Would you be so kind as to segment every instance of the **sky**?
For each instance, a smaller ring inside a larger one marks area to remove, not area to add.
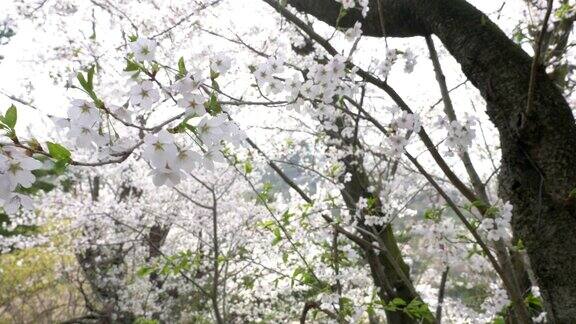
[[[62,45],[63,35],[56,33],[44,32],[38,29],[33,22],[18,19],[16,28],[17,34],[8,45],[0,48],[0,53],[6,57],[0,64],[0,90],[12,95],[21,96],[26,95],[25,86],[30,83],[34,86],[33,98],[36,105],[50,111],[56,110],[58,106],[67,104],[65,89],[58,85],[54,85],[49,77],[50,63],[40,68],[35,60],[51,57],[43,53],[53,52],[49,49],[56,45]],[[495,12],[503,5],[501,0],[474,0],[469,1],[491,17],[505,32],[510,33],[519,20],[519,12],[525,8],[521,0],[507,1],[498,20]],[[254,17],[261,15],[257,12],[268,6],[259,0],[232,1],[225,0],[234,14],[224,18],[226,24],[238,28],[246,28],[255,25]],[[407,79],[404,74],[390,82],[402,92],[408,94],[413,89],[436,89],[437,85],[431,75],[429,65],[426,57],[419,57],[421,67],[417,69],[413,75]],[[447,75],[449,84],[457,84],[462,75],[457,64],[444,55],[443,60],[443,67]],[[10,0],[0,0],[0,19],[8,16],[16,19],[16,1]],[[388,40],[393,44],[406,44],[419,52],[425,45],[422,38],[407,40]],[[76,24],[84,29],[83,33],[87,34],[90,24],[79,17]],[[381,50],[381,41],[372,39],[369,42],[375,53]],[[11,102],[4,97],[0,97],[0,108],[5,106]],[[136,9],[132,14],[137,15],[141,14],[150,15],[149,11]],[[85,0],[73,0],[67,2],[78,4],[89,2]],[[25,0],[24,2],[34,4],[40,0]],[[256,25],[261,25],[263,20],[259,19]],[[109,37],[119,37],[113,34]]]
[[[0,52],[5,58],[0,64],[0,91],[32,102],[41,110],[41,114],[19,104],[20,129],[27,128],[35,137],[42,139],[51,125],[46,115],[65,116],[71,98],[80,94],[64,88],[62,82],[56,83],[50,76],[62,70],[61,62],[52,60],[56,46],[70,46],[64,34],[58,31],[59,18],[48,15],[41,27],[34,22],[17,18],[15,0],[0,0],[0,20],[7,16],[17,20],[16,34],[7,45],[0,48]],[[418,55],[418,62],[413,73],[407,74],[402,72],[403,64],[396,64],[388,81],[412,107],[426,118],[432,104],[441,98],[431,64],[427,56],[424,38],[418,37],[406,39],[388,39],[389,47],[404,50],[409,48]],[[275,13],[261,0],[225,1],[216,15],[207,14],[201,20],[207,26],[220,26],[222,31],[227,29],[248,34],[256,27],[264,31],[263,38],[272,37],[277,29]],[[517,24],[524,6],[522,0],[508,0],[503,7],[501,0],[474,0],[470,2],[487,14],[509,35]],[[228,42],[204,35],[190,38],[188,42],[175,47],[185,57],[191,48],[198,53],[198,47],[205,46],[213,50],[226,52],[235,57],[235,65],[249,64],[255,58],[228,52]],[[122,36],[117,25],[112,25],[104,19],[97,19],[96,33],[101,46],[95,50],[100,54],[115,53],[120,63],[122,53],[114,50]],[[474,113],[471,109],[471,102],[483,102],[472,85],[468,84],[453,92],[452,97],[458,114],[462,116],[464,112]],[[368,66],[373,58],[382,58],[384,40],[364,37],[361,50],[353,61],[362,66]],[[442,64],[449,88],[465,80],[459,66],[436,41]],[[140,32],[145,34],[147,26],[153,26],[158,16],[169,16],[169,12],[158,12],[145,6],[134,5],[128,14],[136,21],[143,21]],[[237,119],[245,129],[274,120],[276,112],[257,109],[248,109]],[[90,11],[65,18],[70,20],[68,33],[84,39],[91,34]],[[0,94],[0,111],[7,109],[13,101]],[[347,48],[342,36],[336,37],[334,43],[337,48]],[[333,30],[318,22],[319,31],[328,36]],[[88,4],[88,0],[70,0],[64,1],[82,7]],[[74,76],[72,71],[66,71],[60,80]],[[485,124],[489,124],[485,114],[476,114]],[[183,1],[172,0],[166,3],[177,4]],[[114,85],[106,84],[101,87],[107,89]],[[121,83],[118,88],[130,89]],[[49,133],[50,137],[63,135]],[[491,142],[496,143],[497,139],[492,137]],[[482,112],[484,107],[475,107]],[[180,54],[172,53],[175,58]],[[228,84],[228,88],[236,86]],[[25,1],[32,4],[36,2]]]

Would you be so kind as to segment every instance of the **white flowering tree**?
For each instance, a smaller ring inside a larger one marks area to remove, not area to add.
[[[380,323],[493,323],[568,322],[576,317],[575,179],[576,127],[573,116],[574,54],[572,27],[576,18],[574,1],[475,2],[484,12],[463,0],[283,0],[119,1],[19,0],[5,7],[9,13],[0,32],[0,44],[6,51],[0,65],[0,90],[9,107],[0,115],[0,276],[5,286],[19,274],[12,264],[27,251],[42,248],[60,261],[50,263],[50,281],[66,282],[79,308],[56,314],[53,310],[26,317],[27,295],[41,293],[33,276],[0,296],[0,319],[18,322],[47,320],[74,323],[248,323],[289,322]],[[532,59],[522,49],[535,53]]]

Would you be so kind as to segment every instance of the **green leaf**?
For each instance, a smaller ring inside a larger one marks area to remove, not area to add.
[[[48,182],[42,181],[38,181],[33,184],[33,188],[44,191],[44,192],[48,192],[52,191],[55,187],[55,185]]]
[[[432,209],[427,209],[424,213],[424,218],[428,220],[436,221],[440,220],[440,219],[442,215],[442,209],[438,208],[430,208]]]
[[[257,222],[256,226],[263,229],[270,229],[274,227],[275,223],[273,220],[262,220],[264,221]]]
[[[185,63],[183,57],[181,57],[178,61],[178,79],[184,78],[185,77],[187,73],[187,68],[186,70]]]
[[[148,275],[152,273],[154,269],[148,266],[143,266],[137,270],[137,276],[142,277],[148,276]]]
[[[210,79],[213,81],[217,79],[220,75],[218,72],[214,71],[211,68],[210,73]]]
[[[499,316],[493,319],[492,324],[504,324],[506,323],[503,317]]]
[[[273,233],[275,237],[273,241],[272,242],[272,246],[274,246],[278,244],[282,239],[281,232],[279,227],[275,227]]]
[[[82,87],[91,98],[94,102],[98,108],[102,108],[104,104],[101,100],[99,100],[96,94],[93,89],[93,80],[95,69],[93,65],[89,70],[87,74],[88,80],[86,80],[86,79],[82,73],[77,73],[77,78]]]
[[[350,298],[346,297],[343,297],[339,299],[339,302],[341,306],[341,311],[342,315],[347,316],[345,317],[352,316],[352,315],[354,311],[354,304],[352,300]]]
[[[555,14],[558,19],[561,20],[565,19],[568,14],[573,10],[573,6],[571,5],[567,2],[565,2],[556,10]]]
[[[246,288],[250,289],[254,288],[255,280],[253,277],[248,276],[244,276],[242,279],[243,283]]]
[[[543,304],[541,299],[535,296],[531,293],[529,293],[526,297],[524,301],[527,306],[532,309],[538,310],[542,310],[543,308]]]
[[[71,155],[70,151],[61,145],[56,143],[51,142],[47,142],[48,150],[51,156],[58,161],[66,162],[70,162]]]
[[[402,298],[396,297],[387,304],[383,305],[383,307],[385,310],[392,311],[396,311],[400,309],[403,309],[407,304]]]
[[[569,194],[568,197],[574,199],[576,198],[576,188],[574,189],[572,189]]]
[[[525,250],[525,246],[522,240],[520,239],[519,238],[517,242],[513,247],[515,251],[521,251]]]
[[[341,6],[339,14],[336,21],[336,26],[338,29],[341,19],[343,19],[348,13],[348,11],[343,7],[345,6]]]
[[[293,271],[291,284],[293,287],[295,279],[301,274],[305,271],[304,270],[302,267],[298,267]]]
[[[433,320],[433,316],[428,307],[425,303],[418,299],[414,299],[405,307],[404,312],[413,318],[423,319],[427,319],[431,322]]]
[[[246,174],[250,174],[253,170],[253,167],[251,163],[249,162],[251,161],[245,161],[244,166],[244,170]]]
[[[124,70],[124,71],[128,72],[135,71],[140,71],[140,65],[133,61],[129,60],[127,60],[127,65]]]
[[[91,66],[91,67],[88,71],[87,76],[88,78],[87,83],[89,88],[92,89],[93,89],[93,81],[95,70],[95,66]]]
[[[4,122],[10,129],[14,129],[15,126],[17,121],[17,110],[15,106],[13,105],[11,105],[5,113]]]
[[[290,219],[293,215],[294,216],[289,210],[287,210],[283,213],[282,218],[282,220],[285,225],[288,225],[290,223]]]
[[[158,324],[159,322],[158,320],[152,319],[148,319],[144,317],[138,317],[134,322],[134,324]]]
[[[408,304],[402,298],[396,297],[390,303],[390,305],[399,306],[405,306]]]
[[[521,28],[517,27],[514,31],[513,37],[512,37],[515,43],[520,44],[526,37]]]
[[[215,94],[212,94],[208,105],[208,112],[213,115],[216,115],[222,112],[222,109],[220,104]]]
[[[83,74],[82,73],[78,73],[77,76],[77,78],[79,82],[83,89],[89,92],[93,90],[89,88],[88,83],[85,78]]]
[[[56,175],[62,175],[66,171],[66,167],[68,163],[68,160],[57,160],[53,167],[51,171]]]
[[[213,90],[214,89],[217,91],[221,90],[220,89],[220,87],[217,81],[216,80],[220,75],[219,73],[210,69],[210,77]]]

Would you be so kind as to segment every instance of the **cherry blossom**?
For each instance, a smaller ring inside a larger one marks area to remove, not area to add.
[[[170,166],[175,160],[178,154],[177,148],[175,144],[173,135],[164,130],[162,130],[156,134],[149,134],[144,137],[144,146],[142,154],[145,159],[150,162],[151,165],[156,168],[166,168],[166,166]]]
[[[155,59],[155,55],[157,43],[153,39],[141,38],[140,37],[134,42],[130,42],[130,47],[137,61],[147,61],[151,62]]]
[[[0,172],[2,175],[2,182],[9,184],[9,190],[15,190],[19,185],[25,188],[29,188],[34,182],[36,178],[31,171],[42,168],[42,163],[33,158],[27,156],[16,150],[10,149],[6,152],[10,156],[7,158],[3,158],[0,162]]]
[[[155,102],[156,103],[160,99],[159,92],[155,87],[152,81],[145,80],[140,83],[133,86],[130,91],[130,100],[132,104],[140,107],[140,109],[149,110]]]
[[[68,116],[72,124],[80,126],[88,127],[92,127],[100,122],[101,120],[100,114],[94,103],[83,100],[78,100],[72,100],[72,106],[68,110]]]
[[[349,41],[353,41],[360,37],[362,34],[362,28],[361,30],[362,25],[360,22],[356,22],[353,27],[347,30],[345,34],[347,40]]]
[[[204,105],[205,100],[202,95],[196,94],[185,93],[182,98],[178,100],[178,105],[181,107],[186,109],[187,113],[193,116],[203,116],[206,112]]]
[[[213,71],[217,72],[222,74],[227,72],[230,69],[232,61],[229,57],[223,54],[218,54],[212,58],[210,66]]]

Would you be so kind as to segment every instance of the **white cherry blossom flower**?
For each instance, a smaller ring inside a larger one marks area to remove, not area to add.
[[[369,10],[369,4],[370,0],[358,0],[360,7],[362,7],[362,16],[365,17],[366,17]]]
[[[247,136],[245,132],[236,124],[229,121],[227,121],[222,124],[221,129],[223,134],[222,138],[229,143],[233,145],[238,146],[245,140]]]
[[[346,40],[350,41],[354,41],[355,40],[362,35],[362,28],[361,30],[362,25],[360,22],[356,22],[353,28],[349,28],[345,33],[345,36]]]
[[[302,82],[297,74],[294,74],[291,78],[286,80],[285,83],[284,87],[286,91],[290,94],[288,97],[290,101],[291,101],[295,100],[298,96],[302,85]]]
[[[416,57],[417,57],[411,49],[407,49],[403,54],[403,58],[404,57],[406,61],[405,62],[404,71],[407,73],[412,73],[416,64]]]
[[[152,61],[155,59],[155,55],[157,43],[154,40],[145,38],[139,38],[134,42],[130,42],[130,47],[137,61]]]
[[[392,135],[386,139],[389,147],[390,153],[393,157],[397,157],[403,154],[405,146],[407,145],[407,141],[405,137],[402,135]]]
[[[385,60],[381,62],[377,69],[379,74],[384,78],[387,78],[391,70],[394,63],[396,62],[397,58],[397,52],[395,49],[391,49],[387,51],[387,52]]]
[[[472,144],[472,142],[475,137],[475,132],[472,127],[475,123],[472,119],[463,124],[456,120],[454,120],[448,124],[448,136],[446,142],[448,146],[458,152],[464,151],[468,147]]]
[[[165,130],[162,130],[156,134],[147,134],[144,139],[144,147],[142,155],[154,168],[166,168],[166,166],[172,166],[178,154],[177,146],[174,143],[174,139],[172,134]]]
[[[194,72],[190,72],[183,78],[177,81],[173,86],[173,90],[175,90],[177,94],[183,94],[181,95],[187,94],[199,89],[202,84],[206,79],[203,75],[201,71]]]
[[[272,72],[267,65],[263,64],[264,65],[260,65],[254,72],[254,75],[259,85],[264,85],[269,82],[273,81],[273,74]]]
[[[281,81],[277,79],[273,79],[269,82],[268,83],[266,88],[266,92],[272,94],[277,94],[283,91],[283,85]]]
[[[271,72],[273,74],[278,74],[284,72],[285,68],[284,66],[285,60],[283,57],[271,57],[267,60],[266,64],[268,68]]]
[[[159,101],[160,97],[159,92],[151,81],[147,80],[133,86],[130,91],[130,100],[133,105],[136,105],[143,109],[147,110],[151,108],[153,104]]]
[[[336,1],[342,3],[343,8],[345,9],[349,9],[354,8],[356,4],[355,1],[356,0],[338,0]]]
[[[207,169],[210,170],[214,170],[215,165],[214,162],[221,163],[226,163],[226,160],[223,154],[220,152],[219,147],[215,146],[210,146],[206,151],[204,157],[201,161],[202,165]]]
[[[187,172],[192,172],[196,168],[197,164],[201,162],[202,156],[198,153],[194,151],[190,150],[181,150],[178,155],[173,165],[177,168],[181,169]]]
[[[220,140],[222,139],[223,133],[221,126],[223,125],[226,120],[226,115],[219,115],[215,117],[210,116],[206,116],[201,119],[196,126],[200,137],[207,145],[219,144]]]
[[[179,107],[185,108],[187,112],[191,115],[201,116],[206,114],[206,110],[204,106],[205,99],[202,95],[196,94],[192,94],[186,93],[182,98],[177,101]]]
[[[4,173],[9,184],[10,190],[14,190],[19,185],[25,188],[29,188],[35,182],[36,178],[31,171],[39,169],[43,166],[41,162],[33,158],[26,156],[23,154],[13,153],[12,158],[5,162]]]
[[[121,120],[128,122],[132,122],[132,115],[130,111],[125,108],[121,106],[115,105],[108,105],[108,108],[113,115]]]
[[[97,147],[103,145],[106,141],[105,137],[100,133],[98,127],[93,126],[91,127],[87,126],[75,125],[71,125],[71,126],[68,132],[68,135],[70,139],[74,140],[76,147],[80,148],[93,149],[95,145]]]
[[[68,110],[68,116],[71,123],[77,125],[82,126],[91,127],[97,124],[101,121],[100,113],[94,103],[83,100],[73,100],[72,105]]]
[[[419,118],[416,114],[412,114],[405,111],[402,111],[401,115],[397,118],[394,120],[392,124],[396,127],[400,129],[404,129],[409,130],[416,132],[416,133],[420,131],[421,125]]]
[[[18,193],[11,193],[5,200],[0,199],[0,203],[7,214],[15,214],[18,210],[21,207],[27,210],[33,210],[33,200],[28,196]]]
[[[155,186],[159,187],[165,185],[169,187],[173,187],[179,184],[181,180],[184,175],[181,171],[164,167],[165,168],[156,168],[152,169],[151,174],[153,178],[153,182]]]
[[[217,54],[216,56],[211,59],[211,61],[210,68],[214,71],[218,73],[223,74],[227,72],[230,69],[232,60],[230,58],[223,54]]]

